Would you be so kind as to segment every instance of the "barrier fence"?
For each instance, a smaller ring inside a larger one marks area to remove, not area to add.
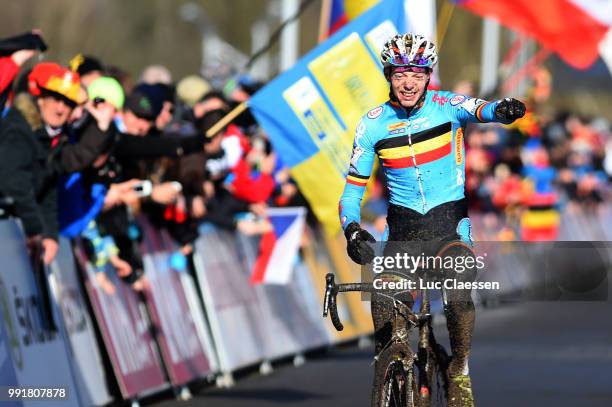
[[[0,328],[0,384],[15,386],[60,386],[68,389],[68,400],[56,401],[54,405],[104,405],[121,399],[132,400],[169,388],[179,389],[193,381],[221,377],[217,384],[231,384],[231,373],[238,369],[259,364],[266,365],[275,360],[367,335],[372,331],[369,303],[362,301],[359,292],[339,296],[339,312],[346,329],[339,333],[321,315],[325,273],[334,272],[339,282],[352,282],[360,280],[360,270],[346,259],[344,237],[329,238],[316,228],[306,227],[300,252],[296,258],[291,281],[285,285],[252,285],[249,275],[258,255],[259,239],[220,229],[207,224],[201,226],[191,262],[182,255],[167,233],[156,229],[144,218],[138,218],[143,236],[141,246],[147,283],[140,293],[121,280],[110,266],[102,272],[89,264],[81,243],[62,240],[57,258],[44,272],[48,283],[42,289],[35,278],[18,220],[0,220],[0,309],[2,313]],[[543,277],[536,271],[538,252],[521,253],[515,244],[495,245],[492,264],[496,271],[484,277],[502,282],[507,294],[519,292]],[[562,216],[560,236],[566,240],[609,240],[612,236],[606,226],[612,223],[612,207],[603,207],[591,213],[567,213]],[[40,291],[48,289],[56,330],[50,329]],[[476,214],[473,224],[485,226],[489,224]],[[35,405],[36,401],[16,401],[8,405]],[[486,295],[477,294],[479,300],[486,301]]]

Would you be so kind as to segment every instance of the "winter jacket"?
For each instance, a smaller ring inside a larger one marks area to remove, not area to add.
[[[8,196],[14,198],[16,215],[21,219],[26,235],[30,236],[40,234],[46,237],[57,237],[57,206],[55,188],[45,185],[49,177],[46,164],[48,153],[50,146],[40,140],[41,132],[45,132],[41,117],[33,103],[29,103],[25,98],[16,98],[14,107],[10,109],[0,124],[0,192],[4,196]]]
[[[85,127],[77,143],[70,144],[64,132],[54,137],[49,136],[34,100],[30,95],[22,93],[16,96],[12,107],[0,123],[0,194],[14,198],[16,214],[21,220],[27,236],[39,234],[56,239],[58,235],[58,223],[57,186],[59,175],[85,169],[108,147],[110,135],[99,130],[94,122]]]

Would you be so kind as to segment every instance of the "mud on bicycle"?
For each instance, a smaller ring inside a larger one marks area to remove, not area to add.
[[[451,358],[445,348],[436,340],[432,326],[431,299],[431,289],[418,289],[424,285],[420,281],[437,282],[449,278],[450,274],[439,269],[422,269],[411,275],[395,272],[386,272],[377,275],[373,282],[367,282],[347,284],[337,284],[332,273],[326,274],[326,289],[324,299],[323,317],[329,314],[335,328],[340,332],[343,328],[337,310],[337,293],[356,291],[379,297],[378,301],[386,301],[391,304],[392,314],[388,320],[390,336],[388,340],[375,356],[375,374],[372,395],[372,406],[420,407],[454,405],[448,402],[448,368]],[[462,242],[451,242],[438,252],[439,257],[446,251],[471,249]],[[410,340],[412,329],[418,329],[418,340],[415,352],[412,347]],[[448,296],[443,288],[442,299],[444,308],[448,303]],[[418,311],[413,310],[413,305],[419,300]],[[405,284],[410,280],[414,284]]]

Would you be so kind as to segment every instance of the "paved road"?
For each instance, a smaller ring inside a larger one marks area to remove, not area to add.
[[[552,303],[508,304],[499,308],[479,310],[470,366],[477,404],[484,407],[525,406],[612,406],[612,302],[604,303]],[[276,367],[270,376],[251,375],[240,379],[233,389],[219,389],[211,387],[200,389],[191,401],[182,404],[168,398],[142,403],[163,406],[258,407],[296,406],[368,406],[372,377],[372,348],[363,349],[353,346],[338,349],[310,358],[304,366],[296,368],[287,363]],[[447,341],[446,337],[440,333],[441,341]]]

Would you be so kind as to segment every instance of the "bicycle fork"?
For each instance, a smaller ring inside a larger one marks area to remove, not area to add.
[[[442,378],[443,391],[447,392],[447,384],[444,376],[448,365],[448,356],[436,341],[433,330],[431,326],[432,317],[430,312],[431,308],[428,290],[423,290],[422,295],[422,301],[420,313],[422,317],[420,321],[419,332],[418,352],[419,378],[419,387],[420,407],[427,407],[431,406],[432,389],[434,385],[437,385],[435,376],[436,366],[441,370]],[[444,310],[446,310],[447,304],[447,298],[445,290],[443,290],[443,300]]]

